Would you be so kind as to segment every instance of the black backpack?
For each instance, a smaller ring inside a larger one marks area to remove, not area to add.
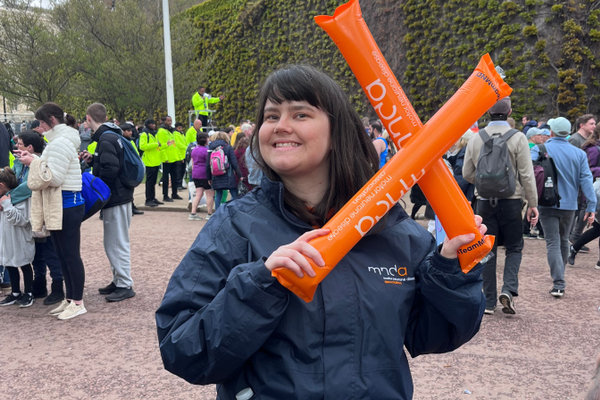
[[[516,189],[516,175],[510,157],[508,149],[507,141],[515,134],[520,132],[515,129],[511,129],[502,135],[491,137],[483,128],[479,132],[480,136],[484,143],[481,148],[476,168],[475,186],[480,197],[491,200],[496,200],[499,198],[508,198],[514,194]]]
[[[533,162],[534,172],[538,196],[538,205],[547,207],[554,206],[560,207],[560,200],[561,198],[558,191],[557,178],[558,176],[555,164],[552,158],[548,155],[547,150],[544,144],[538,144],[539,156],[537,160]]]

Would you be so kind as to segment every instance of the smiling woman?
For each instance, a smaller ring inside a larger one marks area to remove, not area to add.
[[[272,270],[285,268],[302,277],[316,274],[305,257],[312,259],[317,266],[324,266],[322,255],[308,242],[329,233],[328,229],[312,229],[323,225],[372,177],[379,167],[377,154],[361,122],[340,86],[320,71],[307,66],[294,66],[274,72],[263,85],[258,106],[257,131],[251,143],[256,160],[266,174],[260,186],[245,196],[222,206],[205,226],[172,277],[156,317],[161,354],[166,369],[194,384],[218,383],[218,399],[401,398],[412,398],[412,383],[404,346],[412,356],[451,351],[468,341],[478,330],[484,307],[479,265],[464,275],[455,256],[459,247],[471,241],[475,235],[458,236],[437,249],[431,235],[408,217],[398,205],[394,205],[376,229],[362,238],[320,284],[310,304],[290,292],[271,275]]]

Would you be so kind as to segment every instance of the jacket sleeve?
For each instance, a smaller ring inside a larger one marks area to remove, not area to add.
[[[51,173],[52,177],[48,186],[54,187],[58,187],[62,185],[66,178],[69,166],[71,162],[71,155],[76,155],[72,144],[66,139],[62,140],[58,138],[53,141],[54,142],[49,143],[45,151],[47,151],[47,166]]]
[[[237,234],[231,225],[230,220],[225,212],[216,215],[216,222],[212,221],[203,228],[196,240],[172,276],[162,303],[156,313],[156,319],[160,350],[165,368],[191,383],[199,384],[222,383],[234,377],[246,361],[261,347],[277,326],[289,303],[289,292],[269,273],[262,260],[247,263],[247,240]]]
[[[466,274],[462,273],[457,259],[446,259],[436,250],[427,255],[420,265],[415,274],[415,279],[417,283],[417,291],[409,318],[405,340],[405,346],[413,358],[421,354],[449,352],[467,342],[478,332],[485,307],[485,298],[482,292],[482,281],[481,274],[483,267],[480,263]]]
[[[208,99],[207,100],[207,104],[212,105],[220,102],[220,98],[218,97],[212,97]]]
[[[9,223],[15,226],[23,227],[27,225],[30,219],[29,214],[26,209],[24,210],[19,207],[13,206],[10,199],[6,199],[1,203],[3,210],[4,215]]]
[[[476,167],[473,148],[475,136],[473,136],[469,141],[466,147],[462,172],[463,178],[470,183],[475,183],[475,173]]]
[[[149,143],[149,134],[147,133],[142,133],[140,137],[140,149],[145,152],[145,151],[149,151],[158,148],[158,142]]]
[[[234,170],[238,178],[243,177],[242,173],[239,167],[235,153],[232,147],[228,145],[227,150],[228,148],[228,155],[230,163]]]
[[[580,163],[579,170],[580,168],[579,184],[582,191],[584,195],[587,200],[586,212],[595,212],[596,208],[596,197],[595,192],[593,186],[594,179],[591,172],[587,161],[587,157],[580,157]]]
[[[93,170],[94,174],[102,179],[107,184],[116,182],[120,171],[120,159],[116,148],[119,144],[106,139],[98,143],[98,148],[97,152],[99,159],[99,171],[95,169]]]
[[[531,152],[525,135],[518,134],[512,137],[519,140],[517,147],[517,152],[515,155],[515,159],[517,168],[516,172],[524,191],[525,197],[529,207],[537,207],[538,203],[538,197],[536,184],[531,157]]]
[[[598,147],[594,146],[591,146],[585,150],[587,155],[588,164],[591,172],[594,178],[600,177],[600,167],[596,166],[598,165],[599,152]]]

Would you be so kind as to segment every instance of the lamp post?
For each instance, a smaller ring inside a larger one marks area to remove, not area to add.
[[[162,0],[163,8],[163,16],[164,38],[165,65],[166,79],[167,108],[168,114],[172,119],[173,127],[176,122],[175,117],[174,94],[171,47],[170,25],[169,12],[169,4],[168,0]]]

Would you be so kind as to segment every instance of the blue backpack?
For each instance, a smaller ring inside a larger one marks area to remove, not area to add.
[[[85,214],[83,220],[88,219],[105,206],[109,200],[111,192],[107,185],[98,177],[96,177],[89,172],[84,172],[82,175],[82,188],[81,193],[85,203]]]
[[[121,182],[126,186],[130,188],[135,188],[143,181],[145,173],[145,167],[138,153],[129,140],[124,140],[123,136],[113,131],[106,131],[103,133],[108,133],[116,135],[119,137],[119,141],[123,150],[123,162],[121,167],[120,176]]]

